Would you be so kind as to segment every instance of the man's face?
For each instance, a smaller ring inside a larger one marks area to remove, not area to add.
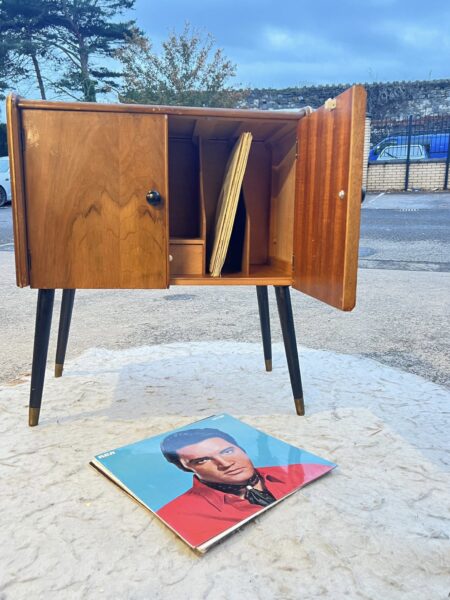
[[[177,453],[183,466],[192,471],[202,480],[214,483],[237,484],[247,481],[254,474],[254,467],[251,461],[245,452],[235,445],[221,438],[213,437],[184,447],[178,450]]]

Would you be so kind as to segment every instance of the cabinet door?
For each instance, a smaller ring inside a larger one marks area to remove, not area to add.
[[[298,147],[294,228],[294,268],[293,287],[328,304],[343,310],[350,310],[355,306],[363,161],[364,131],[366,104],[366,95],[363,86],[354,86],[298,122]]]
[[[25,192],[28,249],[30,256],[30,286],[36,288],[164,288],[168,286],[168,211],[167,116],[110,112],[42,109],[25,109],[22,114]],[[149,190],[159,191],[162,202],[154,206],[148,203],[146,197]]]

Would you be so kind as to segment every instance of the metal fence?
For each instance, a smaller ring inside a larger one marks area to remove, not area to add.
[[[445,162],[445,173],[443,185],[444,190],[449,189],[450,143],[450,114],[416,117],[410,115],[407,119],[395,120],[391,119],[379,120],[371,120],[371,148],[369,156],[369,163],[386,161],[406,164],[404,190],[408,189],[411,162],[433,161],[440,162]]]

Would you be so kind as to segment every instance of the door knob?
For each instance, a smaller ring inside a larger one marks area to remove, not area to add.
[[[162,198],[159,192],[155,190],[151,190],[147,193],[146,198],[147,202],[152,205],[157,205],[161,203],[162,202]]]

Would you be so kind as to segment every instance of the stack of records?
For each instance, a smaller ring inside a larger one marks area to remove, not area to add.
[[[220,276],[226,257],[232,232],[242,185],[253,135],[249,132],[243,132],[240,136],[236,143],[226,166],[225,175],[217,207],[215,232],[214,237],[214,243],[209,267],[209,271],[214,278]]]

